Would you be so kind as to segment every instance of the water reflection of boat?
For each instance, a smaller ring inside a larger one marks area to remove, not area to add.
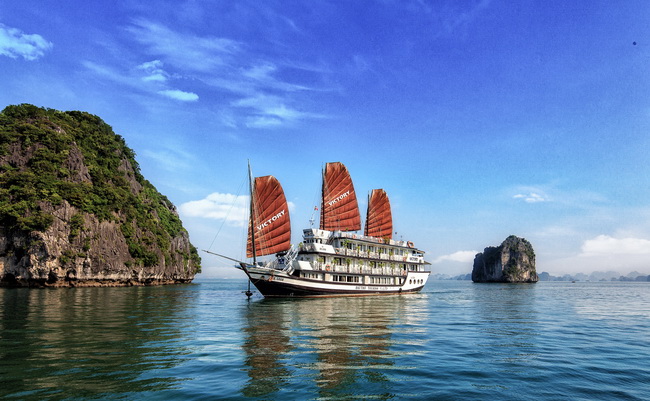
[[[303,229],[303,242],[297,247],[290,246],[291,232],[288,205],[281,185],[275,177],[269,176],[251,178],[251,188],[250,223],[248,235],[247,257],[252,258],[252,263],[239,262],[239,266],[262,294],[267,297],[386,294],[417,292],[423,288],[430,274],[425,268],[424,252],[416,248],[412,242],[392,239],[393,227],[389,198],[383,189],[373,189],[369,196],[367,217],[363,235],[357,233],[361,228],[361,219],[353,183],[347,168],[342,163],[328,163],[323,171],[322,198],[320,208],[320,228]],[[256,259],[267,254],[276,256],[264,263]]]
[[[374,394],[389,394],[391,390],[389,383],[391,370],[406,368],[396,366],[403,353],[398,350],[408,339],[402,335],[404,327],[412,328],[424,323],[426,316],[422,312],[427,301],[425,295],[411,297],[345,297],[309,299],[298,301],[286,299],[267,299],[250,303],[248,307],[242,310],[246,321],[243,346],[249,379],[242,390],[243,395],[265,398],[280,392],[290,382],[300,380],[300,388],[317,388],[322,398],[359,395],[371,390]],[[372,381],[372,386],[360,385]]]

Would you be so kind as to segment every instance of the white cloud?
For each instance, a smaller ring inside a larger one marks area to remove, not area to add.
[[[224,220],[237,226],[242,226],[246,224],[248,218],[249,196],[238,196],[231,194],[224,194],[215,192],[200,200],[183,203],[179,207],[179,212],[183,215],[190,217],[199,217]]]
[[[480,252],[477,251],[458,251],[451,254],[441,256],[435,259],[431,264],[436,264],[444,262],[452,262],[469,263],[473,262],[476,254]]]
[[[7,27],[6,25],[0,23],[0,54],[15,59],[19,57],[32,61],[44,56],[46,51],[49,51],[54,45],[37,34],[25,34],[19,29]]]
[[[544,195],[540,194],[536,192],[530,192],[526,194],[517,194],[512,197],[515,199],[521,199],[528,203],[533,203],[544,202],[549,201],[548,197]]]
[[[611,255],[641,255],[650,254],[650,240],[638,238],[616,238],[605,235],[600,235],[592,239],[588,240],[583,243],[580,256]]]
[[[168,74],[163,70],[163,63],[159,60],[155,60],[143,63],[136,68],[146,72],[146,76],[141,79],[147,81],[165,82],[168,78]]]
[[[223,220],[235,226],[242,226],[246,225],[248,221],[250,202],[250,196],[246,195],[239,196],[227,193],[219,193],[215,192],[200,200],[191,201],[181,204],[178,208],[180,214],[189,217],[196,217]],[[289,201],[287,204],[290,213],[295,210],[295,204]]]
[[[187,92],[175,89],[166,90],[158,91],[158,93],[162,95],[176,100],[185,101],[197,101],[200,97],[196,94],[191,92]]]

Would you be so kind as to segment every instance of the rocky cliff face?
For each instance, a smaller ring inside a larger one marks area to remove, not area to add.
[[[530,283],[539,281],[536,271],[535,264],[535,254],[531,244],[526,239],[517,237],[513,235],[507,238],[499,247],[489,247],[485,248],[483,253],[480,253],[475,256],[472,274],[472,280],[475,282],[506,282],[515,283],[528,282]]]
[[[200,259],[179,219],[174,206],[141,175],[132,150],[127,147],[123,139],[98,117],[82,112],[63,112],[26,105],[8,107],[0,113],[0,286],[106,286],[164,284],[189,282],[200,269]]]

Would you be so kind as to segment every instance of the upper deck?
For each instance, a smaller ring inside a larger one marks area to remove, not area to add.
[[[365,236],[341,231],[330,231],[312,228],[303,230],[303,236],[304,240],[301,246],[301,252],[308,253],[315,253],[347,256],[368,259],[421,264],[425,264],[424,257],[424,252],[415,248],[411,242]]]

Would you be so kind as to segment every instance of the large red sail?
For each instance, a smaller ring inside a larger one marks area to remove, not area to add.
[[[252,257],[252,229],[254,231],[256,257],[289,250],[291,237],[289,212],[287,202],[282,188],[278,180],[274,176],[255,177],[253,186],[252,203],[252,224],[248,230],[247,257]]]
[[[321,212],[320,228],[324,230],[358,231],[361,227],[361,220],[356,196],[350,175],[346,167],[340,162],[327,163],[323,175],[323,182]]]
[[[392,216],[389,199],[386,193],[383,189],[373,189],[369,197],[367,216],[364,235],[381,238],[392,238],[393,227],[392,220]]]

